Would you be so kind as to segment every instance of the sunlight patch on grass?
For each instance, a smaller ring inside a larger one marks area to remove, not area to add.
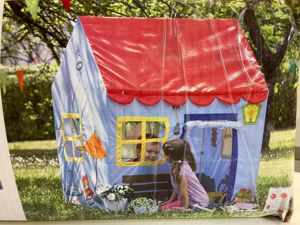
[[[42,140],[38,141],[26,141],[14,142],[8,143],[10,151],[15,150],[56,150],[56,140]]]
[[[294,169],[294,159],[292,158],[289,158],[285,159],[278,159],[267,161],[262,160],[260,163],[259,168],[259,176],[262,177],[272,177],[289,175],[293,173]]]
[[[271,149],[282,148],[290,148],[295,146],[295,129],[291,129],[289,130],[285,130],[275,131],[271,132],[270,143],[270,147]]]
[[[271,132],[270,142],[269,146],[271,151],[267,152],[262,152],[262,161],[274,160],[281,159],[290,159],[294,157],[295,143],[295,129],[291,129],[289,130],[285,130],[275,131]]]
[[[28,141],[14,142],[8,143],[9,147],[10,154],[14,156],[26,157],[30,157],[34,156],[42,158],[42,157],[53,158],[57,158],[57,155],[56,140],[44,140],[40,141]]]
[[[34,178],[38,178],[45,177],[50,179],[55,178],[60,179],[61,175],[60,168],[58,167],[49,166],[45,167],[39,167],[37,166],[33,168],[24,167],[26,168],[15,168],[14,171],[15,176],[17,179],[20,178],[30,178],[30,179]]]

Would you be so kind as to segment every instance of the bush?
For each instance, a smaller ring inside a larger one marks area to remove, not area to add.
[[[296,97],[297,91],[297,78],[296,74],[289,74],[284,76],[284,80],[282,80],[276,83],[275,88],[274,99],[272,103],[273,115],[273,119],[272,124],[275,129],[286,129],[295,127],[296,123],[296,109],[297,95]]]
[[[24,81],[24,89],[23,93],[20,91],[18,81],[15,75],[8,76],[6,88],[6,92],[2,94],[3,109],[8,141],[36,140],[51,139],[55,139],[52,107],[51,86],[54,76],[54,72],[50,68],[29,75],[27,70]]]

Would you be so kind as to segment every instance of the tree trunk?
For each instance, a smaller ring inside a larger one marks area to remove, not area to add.
[[[287,48],[295,35],[296,35],[296,30],[291,23],[290,31],[285,34],[283,39],[276,53],[272,53],[262,34],[259,24],[256,17],[254,6],[253,2],[249,0],[245,0],[247,8],[244,14],[244,20],[249,32],[250,38],[252,39],[253,43],[256,48],[255,55],[260,64],[265,75],[266,82],[268,83],[269,92],[265,124],[264,129],[264,133],[262,147],[262,152],[267,152],[271,149],[269,147],[271,128],[272,130],[272,121],[273,117],[272,112],[272,104],[274,95],[274,91],[275,79],[279,73],[279,67],[287,50]]]
[[[272,130],[272,124],[273,116],[272,109],[272,105],[274,97],[274,89],[275,83],[274,79],[272,79],[268,81],[268,88],[269,90],[267,108],[266,113],[266,117],[265,121],[263,138],[262,145],[262,152],[264,153],[268,153],[270,150],[269,145],[271,132]],[[269,72],[271,74],[266,74],[268,72],[264,72],[266,77],[276,77],[278,71],[277,70],[272,73],[273,72]]]

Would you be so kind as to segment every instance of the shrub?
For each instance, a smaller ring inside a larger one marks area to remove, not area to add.
[[[3,109],[8,141],[36,140],[51,139],[55,139],[54,131],[52,105],[51,86],[54,76],[54,71],[47,69],[40,72],[36,72],[33,74],[26,73],[24,81],[24,89],[23,93],[20,91],[17,79],[15,75],[8,76],[6,88],[6,92],[2,94]]]

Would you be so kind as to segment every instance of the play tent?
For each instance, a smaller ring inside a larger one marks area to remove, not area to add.
[[[97,187],[102,184],[124,184],[124,178],[137,175],[153,175],[168,174],[171,168],[164,160],[161,144],[170,139],[179,138],[188,140],[197,162],[196,173],[208,192],[226,192],[226,200],[231,201],[238,193],[247,191],[252,197],[255,195],[266,111],[268,90],[264,77],[240,25],[236,19],[203,19],[104,18],[88,16],[83,16],[78,19],[71,37],[62,57],[60,67],[52,87],[53,104],[58,153],[62,176],[62,182],[65,200],[80,204],[102,207],[101,201],[97,201]],[[155,160],[147,160],[147,144],[160,143],[160,148]]]

